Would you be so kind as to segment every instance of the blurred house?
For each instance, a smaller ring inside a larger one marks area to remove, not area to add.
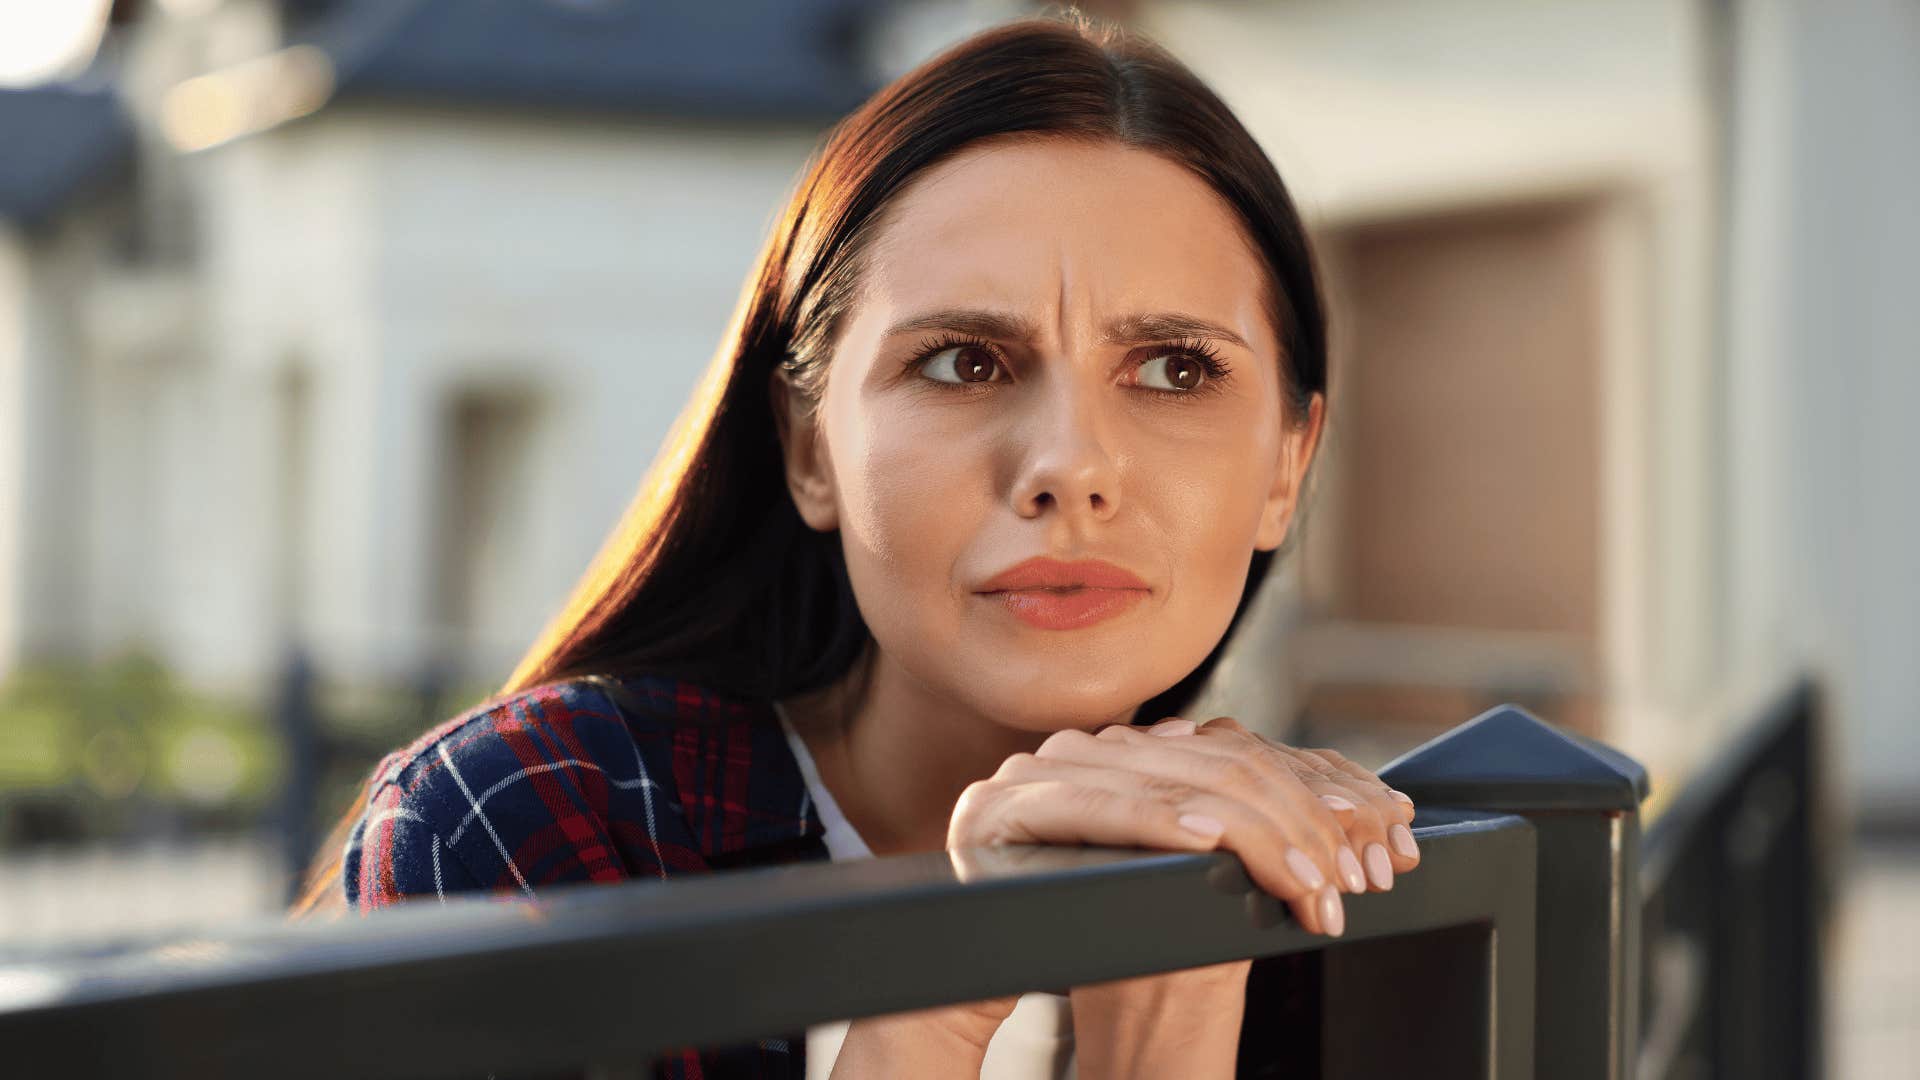
[[[350,679],[382,679],[440,661],[491,674],[510,667],[608,532],[714,349],[760,241],[823,127],[864,98],[885,76],[861,49],[876,21],[871,3],[770,1],[721,5],[466,2],[240,2],[161,5],[115,32],[81,90],[66,86],[0,94],[0,141],[13,148],[0,174],[0,600],[0,672],[36,657],[86,657],[140,645],[199,683],[252,687],[294,639],[314,649],[324,669]]]

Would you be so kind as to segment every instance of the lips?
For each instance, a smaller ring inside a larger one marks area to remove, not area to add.
[[[1063,630],[1085,627],[1117,616],[1145,599],[1151,591],[1144,581],[1124,568],[1096,559],[1067,562],[1041,557],[1025,561],[993,577],[978,591],[986,598],[996,602],[1021,621],[1040,629]]]
[[[1000,573],[980,587],[979,592],[995,592],[1015,590],[1088,588],[1148,591],[1149,586],[1137,576],[1119,566],[1097,559],[1062,561],[1044,557],[1035,557],[1022,562]]]

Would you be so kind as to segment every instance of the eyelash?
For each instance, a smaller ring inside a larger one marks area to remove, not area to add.
[[[1206,340],[1197,338],[1183,338],[1150,347],[1156,350],[1147,359],[1168,355],[1179,355],[1193,360],[1201,366],[1207,378],[1198,388],[1191,390],[1165,390],[1155,387],[1144,388],[1154,393],[1167,397],[1187,398],[1218,391],[1230,372],[1230,366]],[[918,349],[903,367],[909,372],[918,372],[930,358],[946,350],[961,346],[980,348],[990,353],[1001,367],[1007,366],[1000,350],[986,340],[969,335],[949,333]],[[970,387],[937,380],[927,381],[967,391]]]

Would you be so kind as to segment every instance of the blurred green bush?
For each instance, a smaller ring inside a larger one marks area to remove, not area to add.
[[[262,686],[254,697],[215,695],[187,686],[150,655],[135,651],[101,664],[39,664],[14,670],[0,685],[0,847],[43,840],[217,831],[258,826],[274,814],[290,768],[283,735],[273,713],[275,686]],[[329,823],[352,797],[381,754],[486,697],[490,687],[470,681],[464,684],[437,682],[412,687],[320,686],[314,703],[323,751],[316,768],[315,821]]]

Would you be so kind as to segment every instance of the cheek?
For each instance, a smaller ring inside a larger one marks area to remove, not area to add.
[[[1180,462],[1179,467],[1147,468],[1138,482],[1139,495],[1154,502],[1159,527],[1165,531],[1173,576],[1174,598],[1186,607],[1226,605],[1228,618],[1242,590],[1273,475],[1273,452],[1263,439],[1251,437],[1227,443],[1189,446],[1169,460]]]
[[[841,526],[849,571],[870,623],[885,617],[884,607],[924,610],[926,601],[954,589],[952,570],[962,545],[978,528],[989,476],[983,450],[962,439],[927,437],[924,426],[892,414],[886,407],[870,404],[841,429],[847,434],[833,456],[841,498]]]

